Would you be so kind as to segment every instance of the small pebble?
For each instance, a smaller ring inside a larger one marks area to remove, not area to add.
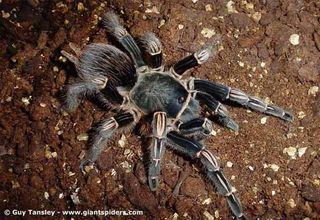
[[[250,166],[249,167],[248,166],[249,170],[254,171],[254,167]]]
[[[2,11],[2,17],[5,18],[9,18],[10,17],[10,13],[8,13],[2,10],[1,13]]]
[[[84,133],[77,135],[77,140],[80,141],[87,141],[88,139],[88,134],[87,133]]]
[[[299,119],[303,119],[306,115],[306,113],[302,111],[298,112],[298,117]]]
[[[288,147],[290,148],[284,148],[283,153],[287,153],[292,159],[295,159],[296,158],[297,148],[293,147]]]
[[[212,5],[211,4],[208,4],[205,6],[205,10],[208,11],[212,11]]]
[[[270,167],[273,171],[277,172],[278,171],[280,167],[279,166],[275,164],[271,164]]]
[[[234,2],[232,1],[228,1],[226,6],[227,8],[227,10],[229,14],[233,13],[237,13],[237,12],[234,7]]]
[[[299,35],[297,34],[292,34],[289,39],[289,40],[292,45],[299,45]]]
[[[261,118],[261,122],[260,120],[261,124],[266,124],[267,120],[268,117],[265,117]]]
[[[18,181],[13,180],[12,182],[11,180],[12,188],[13,189],[15,189],[20,187],[20,185]]]
[[[111,169],[111,176],[115,176],[117,173],[115,169]]]
[[[204,211],[203,215],[205,216],[205,219],[210,220],[214,220],[215,219],[213,215],[211,215],[208,211]]]
[[[70,171],[68,174],[69,177],[74,176],[76,173]]]
[[[124,156],[129,157],[133,155],[133,153],[131,149],[125,149],[124,152]]]
[[[233,163],[229,161],[228,161],[226,165],[227,167],[231,168],[233,165]]]
[[[252,14],[252,19],[256,22],[258,23],[260,20],[262,16],[261,12],[254,12],[256,13]]]
[[[30,164],[28,163],[27,162],[24,166],[24,168],[25,170],[30,168]]]
[[[259,191],[257,187],[255,185],[252,189],[255,194]]]
[[[51,154],[52,158],[57,158],[58,154],[57,156],[57,152],[52,152]]]
[[[214,214],[215,218],[219,219],[218,218],[220,217],[219,212],[217,209]]]
[[[30,97],[28,98],[29,97],[24,97],[20,100],[25,104],[23,105],[28,106],[30,103]]]
[[[44,192],[44,196],[46,200],[47,199],[48,201],[49,197],[49,193],[48,192]]]
[[[298,151],[298,156],[301,157],[304,155],[308,147],[302,147],[304,148],[299,148]]]
[[[159,23],[158,28],[160,28],[164,25],[166,21],[163,19],[160,20],[160,25]]]
[[[177,214],[179,213],[174,213],[172,219],[173,220],[177,220],[179,215]]]
[[[240,67],[244,67],[244,63],[240,61],[238,61],[238,63]]]
[[[60,69],[56,66],[54,66],[53,69],[54,72],[58,72],[59,70]]]
[[[122,168],[124,168],[127,174],[128,173],[131,171],[131,165],[127,162],[129,161],[125,161],[121,163]]]
[[[295,201],[291,198],[290,198],[287,203],[288,203],[288,205],[292,208],[296,207]]]
[[[82,2],[79,2],[77,6],[77,10],[80,12],[84,11],[85,9],[85,8]]]
[[[277,193],[274,191],[271,192],[272,196],[273,196]]]
[[[212,130],[210,134],[210,135],[215,136],[217,135],[217,132],[214,130]]]
[[[245,6],[247,10],[253,10],[254,9],[254,5],[251,3],[247,3],[246,1]]]
[[[317,86],[313,86],[309,88],[311,89],[308,90],[308,95],[316,96],[316,95],[319,91],[319,87]]]
[[[127,142],[127,140],[125,136],[126,135],[121,135],[121,137],[119,141],[118,142],[119,146],[122,148],[124,148]]]
[[[45,156],[48,160],[49,159],[53,157],[52,155],[52,152],[50,146],[48,145],[46,145],[44,151],[45,149]]]
[[[216,34],[216,32],[212,29],[207,28],[203,28],[201,32],[202,35],[206,38],[210,38]]]
[[[198,2],[198,0],[192,0],[192,1],[194,4]]]
[[[208,205],[212,202],[211,198],[209,198],[205,199],[202,203],[204,205]]]
[[[179,23],[178,28],[180,30],[184,28],[184,25],[180,24]]]
[[[149,8],[145,10],[145,13],[151,13],[160,14],[160,13],[157,7],[155,6],[154,5],[151,9]]]
[[[65,63],[66,61],[67,63],[67,58],[63,56],[61,56],[57,59],[60,59],[58,60]]]

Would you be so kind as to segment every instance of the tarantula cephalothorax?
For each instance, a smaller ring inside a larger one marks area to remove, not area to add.
[[[102,43],[90,44],[83,53],[75,45],[69,44],[77,56],[72,55],[62,50],[62,54],[75,64],[80,78],[78,82],[67,86],[64,107],[70,111],[75,109],[79,103],[79,97],[85,95],[93,97],[106,110],[116,109],[116,115],[99,123],[91,139],[89,151],[81,164],[81,168],[89,163],[94,163],[115,131],[135,124],[143,117],[152,114],[152,140],[150,148],[150,161],[148,167],[148,180],[151,190],[157,190],[160,172],[160,162],[166,146],[181,154],[193,159],[200,161],[208,178],[215,186],[220,194],[224,195],[234,216],[240,219],[246,219],[242,209],[240,203],[233,193],[230,184],[219,167],[216,157],[203,145],[202,140],[212,132],[212,126],[211,121],[199,115],[201,102],[207,107],[222,125],[233,130],[238,130],[238,126],[230,117],[226,109],[220,102],[231,101],[260,112],[272,115],[291,122],[294,118],[290,113],[276,106],[267,104],[256,97],[252,97],[237,89],[232,88],[210,81],[192,78],[188,79],[181,79],[186,71],[207,61],[212,53],[213,45],[206,47],[179,61],[168,70],[164,69],[162,58],[162,46],[158,38],[154,34],[149,33],[140,38],[138,46],[132,37],[120,23],[117,16],[111,12],[105,14],[103,22],[108,32],[126,51],[130,56],[113,46]]]

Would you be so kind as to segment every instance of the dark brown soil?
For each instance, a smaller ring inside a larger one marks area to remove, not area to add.
[[[0,164],[0,204],[1,216],[4,209],[33,210],[143,210],[145,215],[127,217],[131,219],[230,219],[231,215],[225,200],[201,175],[200,168],[167,150],[164,158],[160,189],[154,194],[147,187],[143,156],[146,146],[136,134],[127,134],[121,138],[125,145],[120,147],[118,141],[121,135],[115,137],[97,163],[97,168],[84,175],[79,170],[79,159],[87,148],[85,141],[78,141],[92,125],[108,115],[89,101],[84,101],[74,114],[60,113],[58,96],[59,92],[76,74],[71,62],[65,62],[60,53],[61,49],[69,50],[68,43],[73,42],[83,47],[93,42],[106,42],[105,33],[98,19],[111,7],[121,14],[126,26],[134,36],[139,36],[148,31],[156,32],[163,44],[166,63],[170,65],[182,57],[199,48],[208,41],[212,30],[223,36],[221,51],[207,63],[192,71],[189,75],[222,83],[268,100],[291,111],[296,117],[293,124],[268,116],[266,124],[260,122],[266,116],[236,107],[229,107],[232,116],[240,125],[240,131],[235,133],[216,125],[217,135],[208,139],[205,145],[219,157],[224,171],[236,189],[245,211],[250,219],[320,219],[320,127],[320,93],[316,92],[320,81],[320,2],[316,0],[258,0],[238,1],[216,0],[140,1],[122,0],[116,1],[82,0],[83,6],[76,0],[2,0],[0,24]],[[178,195],[174,197],[173,190],[181,174],[188,176],[183,182]],[[299,36],[298,45],[293,45],[289,40],[294,33]],[[34,220],[34,215],[26,218]],[[118,220],[122,217],[110,217]]]

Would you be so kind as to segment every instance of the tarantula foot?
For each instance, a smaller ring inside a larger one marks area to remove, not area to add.
[[[239,125],[232,119],[228,117],[222,117],[218,118],[219,123],[220,123],[224,126],[230,129],[231,130],[236,132],[239,131]]]
[[[80,166],[79,167],[82,172],[82,173],[86,173],[86,169],[84,169],[88,166],[94,165],[93,164],[93,162],[89,159],[84,159],[80,162]]]
[[[159,185],[159,181],[158,177],[149,177],[148,182],[149,182],[149,186],[151,191],[156,191]]]
[[[154,164],[153,163],[149,165],[148,174],[148,180],[149,186],[151,190],[152,191],[156,191],[159,185],[159,181],[160,167],[160,163]]]
[[[71,113],[75,111],[78,105],[70,105],[70,103],[66,103],[66,102],[62,104],[61,103],[60,110],[62,112]]]
[[[268,107],[267,105],[266,113],[272,115],[276,117],[278,117],[284,120],[292,122],[294,119],[293,113],[292,115],[291,113],[286,111],[279,107],[274,105],[269,105]]]

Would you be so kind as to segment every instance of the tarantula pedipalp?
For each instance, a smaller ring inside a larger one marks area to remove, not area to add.
[[[97,126],[91,142],[89,151],[81,164],[81,169],[89,163],[95,162],[111,136],[122,128],[136,124],[141,118],[152,114],[152,142],[150,148],[150,161],[148,169],[148,180],[151,190],[156,190],[159,184],[160,162],[166,146],[192,159],[198,159],[203,166],[206,174],[215,186],[220,194],[225,196],[233,215],[240,219],[246,219],[242,209],[240,203],[233,193],[230,184],[219,167],[217,159],[203,144],[203,139],[212,132],[212,124],[210,120],[199,115],[202,102],[215,115],[223,126],[233,130],[238,130],[238,124],[231,119],[225,107],[220,102],[227,101],[232,101],[257,111],[275,116],[288,121],[292,121],[293,117],[290,113],[277,106],[267,104],[258,98],[250,96],[239,90],[205,80],[191,78],[187,79],[182,79],[183,74],[188,70],[207,61],[212,53],[214,45],[208,46],[179,61],[168,70],[164,68],[162,60],[162,46],[158,38],[152,33],[145,34],[140,40],[139,47],[132,37],[120,23],[115,13],[109,12],[104,17],[104,24],[108,32],[125,50],[130,56],[110,44],[98,43],[89,45],[83,53],[75,45],[70,44],[77,57],[62,50],[62,54],[75,64],[79,75],[79,82],[67,86],[64,106],[66,110],[72,111],[78,106],[80,97],[84,95],[93,96],[97,102],[101,104],[105,110],[117,109],[116,115],[103,121]]]

